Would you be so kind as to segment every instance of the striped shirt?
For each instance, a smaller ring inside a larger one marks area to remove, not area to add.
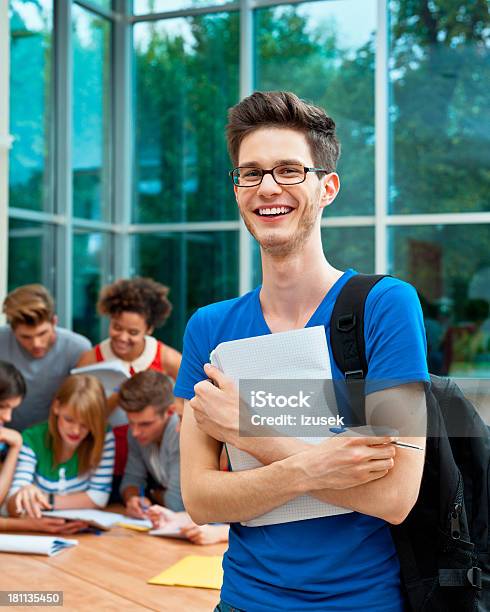
[[[53,451],[47,421],[26,429],[23,433],[23,444],[20,451],[13,481],[9,492],[9,496],[13,495],[23,486],[34,484],[45,493],[66,494],[85,492],[97,506],[102,507],[107,504],[110,493],[114,465],[115,449],[114,435],[110,429],[106,432],[102,456],[99,464],[95,469],[79,475],[78,462],[78,451],[67,461],[53,467]]]

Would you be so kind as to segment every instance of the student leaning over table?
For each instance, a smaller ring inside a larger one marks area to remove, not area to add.
[[[4,426],[11,420],[12,412],[19,406],[26,392],[26,386],[22,374],[11,364],[0,360],[0,443],[6,445],[6,454],[0,469],[0,506],[2,505],[10,486],[14,473],[18,456],[22,445],[22,436],[16,431]],[[12,518],[0,517],[0,531],[43,531],[55,533],[72,533],[72,526],[68,527],[63,519],[47,518],[38,519],[34,518]]]
[[[21,404],[13,415],[11,426],[15,430],[21,431],[47,419],[50,405],[56,391],[65,378],[76,365],[82,353],[90,348],[90,342],[84,337],[69,330],[58,327],[54,301],[47,289],[38,283],[18,287],[9,293],[2,304],[8,325],[0,326],[0,359],[15,365],[22,374],[26,383],[26,394]]]
[[[85,375],[75,375],[67,378],[58,390],[50,409],[49,420],[24,431],[23,442],[7,505],[10,515],[17,516],[24,513],[31,517],[40,518],[43,509],[92,508],[103,507],[108,503],[114,463],[114,436],[106,424],[106,401],[102,384],[93,377]],[[84,522],[79,522],[79,528],[85,527]]]
[[[180,486],[180,457],[179,434],[180,419],[172,410],[174,405],[173,384],[170,378],[162,373],[154,370],[147,370],[136,374],[121,385],[119,396],[120,405],[125,410],[129,424],[128,437],[129,454],[120,488],[121,494],[130,516],[143,519],[144,510],[152,503],[141,492],[148,488],[149,480],[153,480],[155,500],[172,511],[180,511],[184,509]]]
[[[147,370],[136,374],[122,385],[119,394],[121,407],[126,411],[129,423],[128,439],[129,445],[129,455],[121,486],[121,495],[126,505],[128,514],[136,518],[150,518],[155,529],[162,528],[166,522],[171,521],[175,514],[184,510],[180,486],[180,472],[179,417],[171,412],[174,405],[173,384],[170,378],[154,370]],[[199,526],[192,522],[189,516],[189,524],[181,528],[181,533],[192,542],[201,545],[228,541],[228,525],[209,525]],[[151,493],[154,499],[162,503],[150,506],[151,502],[146,493],[151,479],[156,487]]]
[[[335,169],[340,149],[333,120],[322,111],[287,92],[256,92],[229,110],[228,145],[235,169],[231,171],[238,208],[247,228],[260,245],[263,284],[245,296],[200,308],[188,322],[184,340],[183,358],[174,394],[186,399],[181,434],[182,493],[187,510],[195,522],[231,522],[229,546],[223,560],[224,578],[218,610],[321,612],[367,609],[379,612],[401,612],[405,607],[399,564],[388,523],[401,523],[417,500],[425,454],[393,446],[394,436],[336,435],[315,446],[291,437],[244,437],[238,433],[238,393],[232,380],[208,364],[210,352],[221,342],[320,325],[328,328],[334,304],[342,287],[356,272],[336,270],[327,260],[322,247],[321,218],[323,210],[334,202],[341,183]],[[380,424],[406,432],[402,439],[423,446],[426,410],[423,382],[428,380],[423,319],[415,290],[406,283],[386,277],[377,284],[367,299],[364,330],[369,368],[366,381],[366,419],[371,426]],[[250,528],[241,524],[305,494],[352,511],[343,514]],[[254,456],[264,466],[238,472],[220,472],[219,458],[224,441]],[[415,435],[408,433],[406,419],[408,415],[422,424]],[[332,361],[333,379],[343,379],[338,366]]]

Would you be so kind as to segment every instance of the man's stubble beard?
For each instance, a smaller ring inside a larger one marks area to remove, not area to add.
[[[287,257],[293,253],[301,251],[311,235],[317,219],[320,208],[319,203],[320,188],[314,198],[315,203],[310,202],[305,209],[294,234],[288,242],[275,243],[274,238],[274,233],[267,235],[260,241],[251,221],[243,215],[241,209],[239,210],[243,220],[249,232],[259,244],[264,253],[271,255],[272,257],[281,259]]]

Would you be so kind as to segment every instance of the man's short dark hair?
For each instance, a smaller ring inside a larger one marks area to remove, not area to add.
[[[335,132],[335,122],[320,108],[304,101],[291,92],[272,91],[270,92],[256,92],[246,98],[230,109],[228,114],[227,137],[228,149],[230,157],[234,166],[238,166],[238,155],[241,142],[249,134],[257,129],[270,127],[294,129],[304,134],[309,145],[315,166],[327,168],[327,172],[335,171],[340,152],[340,145]]]
[[[14,398],[19,397],[23,398],[26,394],[26,384],[23,376],[19,370],[14,365],[9,362],[4,361],[0,361],[0,401],[3,401]]]
[[[173,388],[172,380],[167,376],[162,373],[155,370],[148,370],[138,373],[123,383],[120,389],[119,396],[119,402],[121,407],[128,412],[140,412],[150,405],[154,407],[157,413],[163,415],[174,401]]]

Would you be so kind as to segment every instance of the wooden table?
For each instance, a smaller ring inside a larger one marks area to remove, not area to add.
[[[54,557],[0,553],[0,590],[21,590],[64,591],[64,606],[49,608],[53,610],[90,610],[94,612],[116,610],[146,610],[196,612],[212,611],[219,600],[219,592],[215,590],[180,587],[171,587],[145,584],[147,580],[189,554],[210,555],[223,554],[227,545],[196,546],[186,541],[152,536],[119,527],[115,527],[101,535],[81,534],[70,536],[79,539],[79,545]],[[37,608],[16,606],[15,610],[32,610]]]

